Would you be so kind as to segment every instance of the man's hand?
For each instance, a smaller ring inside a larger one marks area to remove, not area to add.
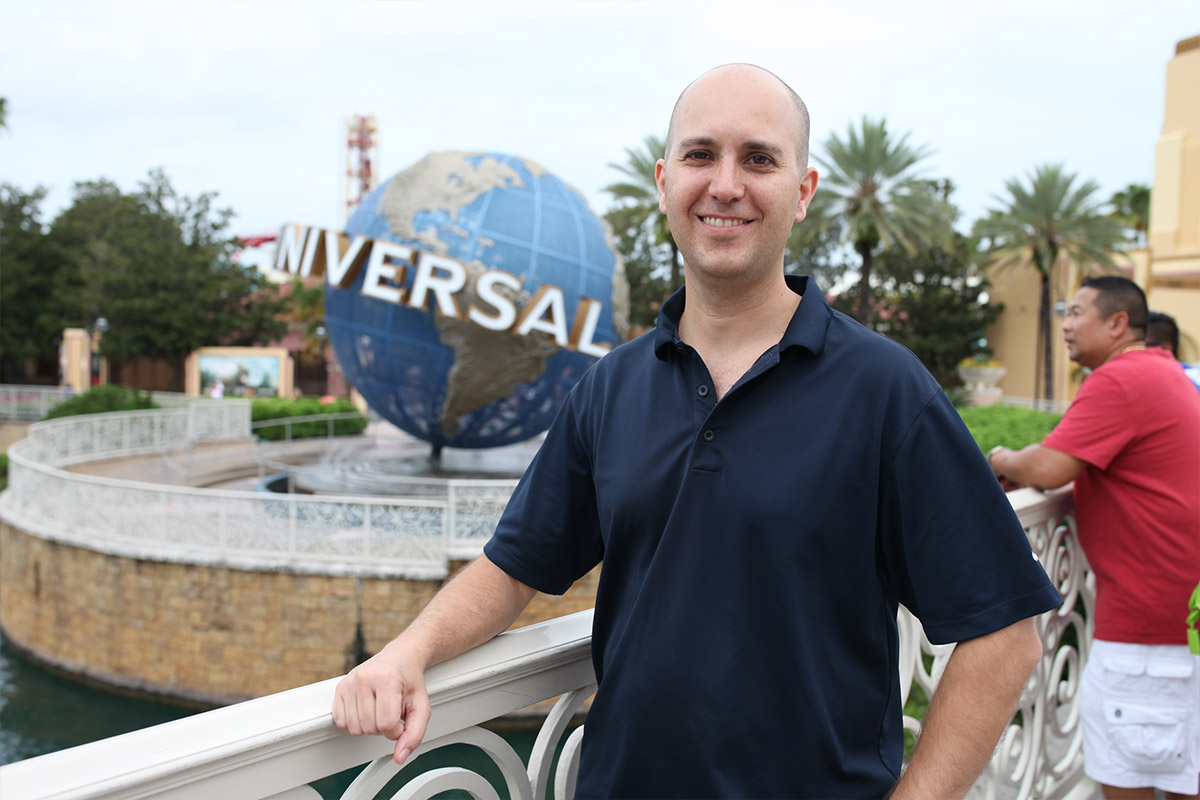
[[[431,712],[424,679],[424,667],[406,653],[402,639],[397,639],[378,654],[354,669],[336,687],[333,708],[333,719],[337,727],[353,735],[380,734],[395,741],[394,758],[397,764],[403,764],[422,741]]]
[[[1001,446],[995,447],[987,455],[988,463],[1006,491],[1024,486],[1029,486],[1044,491],[1059,488],[1074,480],[1087,465],[1084,461],[1057,450],[1036,443],[1017,451]]]
[[[432,712],[423,675],[427,668],[458,655],[490,639],[512,624],[531,600],[536,590],[509,576],[482,554],[442,588],[406,630],[376,655],[353,670],[336,686],[332,712],[334,724],[351,735],[380,734],[396,741],[394,758],[401,765],[422,741]]]

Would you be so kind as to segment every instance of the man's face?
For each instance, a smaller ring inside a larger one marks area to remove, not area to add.
[[[1110,333],[1113,323],[1112,316],[1106,319],[1095,303],[1100,291],[1091,287],[1083,287],[1077,293],[1068,308],[1067,314],[1061,326],[1068,349],[1070,358],[1085,367],[1094,368],[1103,364],[1112,349],[1115,339]]]
[[[670,227],[690,274],[720,277],[740,277],[782,272],[784,247],[793,224],[803,219],[817,183],[816,172],[798,164],[799,120],[789,93],[772,75],[744,67],[725,67],[706,74],[689,88],[677,108],[670,150],[656,168],[661,210],[667,215]]]

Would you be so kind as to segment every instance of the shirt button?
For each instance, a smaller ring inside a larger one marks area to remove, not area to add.
[[[703,384],[697,387],[697,393],[701,398],[706,397],[709,393],[709,387]]]
[[[681,345],[677,345],[677,350],[678,354],[682,355],[686,355],[687,350],[685,346]]]
[[[715,438],[715,433],[712,429],[708,429],[703,432],[702,437],[705,442],[712,442]]]

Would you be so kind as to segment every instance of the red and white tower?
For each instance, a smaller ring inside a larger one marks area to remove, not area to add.
[[[347,122],[347,133],[344,219],[347,219],[375,185],[374,165],[378,159],[378,126],[374,115],[353,115]]]

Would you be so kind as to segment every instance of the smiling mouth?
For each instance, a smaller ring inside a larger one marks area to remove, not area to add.
[[[742,226],[748,224],[748,220],[720,218],[701,216],[700,220],[706,224],[718,227],[729,227]]]

